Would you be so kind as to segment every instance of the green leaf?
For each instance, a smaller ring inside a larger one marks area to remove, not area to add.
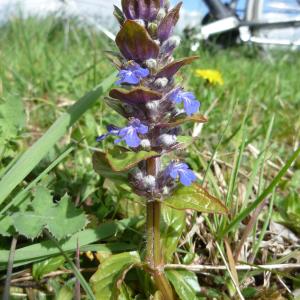
[[[190,144],[196,139],[191,136],[177,136],[177,142],[180,143],[186,144]]]
[[[51,149],[80,117],[86,112],[113,83],[116,76],[114,72],[113,74],[84,96],[78,101],[54,123],[40,139],[28,149],[6,174],[0,179],[0,204],[2,204],[5,199],[16,186],[26,177]]]
[[[56,300],[72,300],[74,295],[74,293],[73,288],[72,288],[66,284],[60,289],[60,290],[57,295]]]
[[[10,216],[8,216],[0,215],[0,235],[10,237],[8,236],[12,236],[15,232],[13,225],[13,222]]]
[[[14,226],[19,233],[29,238],[36,238],[42,231],[46,227],[52,234],[55,237],[59,240],[81,230],[86,224],[86,218],[82,211],[76,208],[67,195],[63,197],[57,205],[53,203],[50,191],[43,187],[38,187],[34,199],[30,205],[29,210],[22,212],[18,212],[12,215],[13,223]]]
[[[20,96],[13,95],[9,95],[7,99],[1,99],[0,110],[0,145],[4,145],[8,141],[16,137],[20,129],[24,128],[25,120],[25,114],[24,109],[23,102]]]
[[[200,114],[196,114],[191,116],[179,118],[170,122],[171,123],[164,123],[159,125],[160,127],[167,128],[173,128],[178,126],[187,122],[205,123],[207,122],[207,118],[204,116]]]
[[[200,288],[198,280],[196,274],[192,272],[185,270],[166,270],[166,275],[169,280],[172,284],[177,294],[181,300],[197,300],[201,299],[200,295]]]
[[[36,280],[41,280],[44,275],[49,273],[55,271],[64,264],[65,260],[66,259],[62,256],[58,256],[48,259],[44,260],[44,261],[33,264],[32,273],[33,278]]]
[[[162,202],[166,205],[180,210],[191,209],[195,210],[199,212],[214,213],[227,214],[227,209],[221,201],[208,193],[204,188],[197,184],[193,184],[192,186],[185,187],[181,187],[176,190],[173,195]]]
[[[176,210],[172,208],[167,206],[162,206],[162,211],[161,234],[163,254],[166,262],[172,262],[173,258],[173,255],[177,248],[177,245],[180,239],[182,233],[185,227],[185,211]]]
[[[129,227],[133,226],[140,219],[134,218],[126,219],[116,222],[103,224],[95,229],[87,229],[79,232],[70,237],[69,239],[60,241],[59,244],[64,252],[74,252],[77,248],[77,241],[83,252],[84,251],[105,251],[109,253],[114,252],[126,251],[134,249],[133,245],[123,244],[125,245],[113,244],[89,245],[91,244],[112,237],[116,237]],[[16,250],[14,261],[14,265],[23,265],[32,261],[36,261],[59,254],[60,252],[50,239],[39,243],[33,244]],[[0,269],[6,268],[10,250],[0,250]]]
[[[126,252],[121,254],[113,255],[110,257],[101,264],[95,274],[91,277],[90,282],[95,295],[97,300],[113,300],[117,299],[119,291],[118,290],[118,280],[122,279],[123,276],[125,276],[124,271],[133,266],[141,263],[141,261],[138,252]]]
[[[141,151],[137,152],[125,151],[123,148],[119,147],[115,147],[106,154],[107,159],[113,171],[117,172],[126,171],[130,170],[131,169],[137,165],[138,163],[142,161],[158,155],[158,153],[154,151],[146,152],[148,151]]]
[[[71,235],[81,230],[85,227],[87,223],[87,219],[82,210],[77,209],[74,205],[70,200],[69,196],[65,195],[60,201],[59,204],[52,208],[49,213],[52,218],[50,222],[48,222],[47,226],[48,230],[52,233],[53,236],[59,240],[66,237]]]
[[[113,171],[113,170],[108,161],[106,155],[106,153],[100,152],[95,152],[93,156],[93,165],[94,169],[98,174],[115,182],[120,183],[128,183],[128,173],[124,172],[119,172]]]

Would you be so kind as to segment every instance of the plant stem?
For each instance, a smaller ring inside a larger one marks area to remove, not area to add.
[[[10,297],[10,291],[11,277],[13,269],[13,265],[16,248],[17,242],[17,236],[13,236],[12,243],[11,241],[11,246],[8,260],[7,273],[6,278],[3,295],[3,300],[8,300]]]
[[[164,263],[163,258],[160,239],[160,225],[161,207],[161,203],[155,200],[154,194],[152,201],[147,201],[147,207],[146,211],[147,215],[146,220],[147,243],[146,258],[151,269],[153,273],[153,277],[157,287],[161,292],[164,300],[174,300],[173,290],[163,272]],[[157,177],[158,173],[160,169],[160,158],[152,158],[147,161],[147,174],[152,176]]]

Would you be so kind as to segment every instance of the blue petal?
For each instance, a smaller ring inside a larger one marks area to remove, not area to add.
[[[196,176],[195,175],[191,170],[186,170],[184,171],[180,171],[179,174],[179,178],[181,183],[186,186],[190,186],[192,183],[192,182],[196,180]]]
[[[130,134],[128,134],[123,138],[128,146],[131,147],[135,148],[139,146],[141,141],[137,134],[136,130],[133,130],[128,133]]]
[[[191,100],[188,98],[184,98],[184,107],[186,114],[190,116],[191,115],[199,111],[200,103],[196,100]]]
[[[107,130],[110,134],[114,135],[118,135],[120,130],[120,128],[114,125],[111,124],[107,126]]]
[[[139,67],[138,69],[134,71],[135,75],[140,77],[143,78],[147,77],[150,73],[148,69]]]
[[[118,84],[126,83],[131,84],[138,84],[140,81],[139,77],[136,76],[135,73],[129,70],[121,70],[118,75],[118,76],[120,79],[115,83]]]
[[[105,134],[98,136],[96,139],[97,142],[103,141],[109,134]]]
[[[148,126],[142,124],[137,128],[137,132],[141,134],[145,134],[148,133]]]
[[[169,172],[169,176],[173,178],[173,179],[177,179],[178,175],[178,170],[175,168],[171,168]]]

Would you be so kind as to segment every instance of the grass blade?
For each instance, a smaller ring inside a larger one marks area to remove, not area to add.
[[[296,159],[300,153],[300,147],[299,147],[288,160],[277,175],[269,185],[255,201],[241,212],[223,231],[218,238],[222,238],[229,232],[245,218],[263,201],[273,190],[288,170],[289,168]]]
[[[34,168],[57,142],[76,121],[80,118],[82,114],[86,112],[99,98],[112,84],[115,79],[115,72],[100,84],[80,99],[52,125],[42,137],[34,144],[29,148],[0,181],[0,203],[1,205],[6,198],[14,189]]]

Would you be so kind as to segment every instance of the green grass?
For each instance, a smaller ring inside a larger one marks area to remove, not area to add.
[[[101,34],[88,27],[80,27],[72,20],[70,32],[66,35],[63,22],[50,17],[45,20],[29,19],[15,19],[0,28],[0,179],[1,213],[25,208],[38,183],[46,186],[53,191],[54,200],[60,199],[65,193],[89,216],[91,230],[95,230],[100,223],[122,220],[119,227],[106,235],[102,245],[113,252],[120,252],[138,244],[142,238],[143,223],[139,217],[143,214],[143,205],[128,192],[120,189],[97,175],[92,168],[91,158],[93,147],[99,147],[94,138],[104,131],[107,123],[119,124],[121,119],[104,105],[105,91],[91,99],[81,97],[108,78],[113,69],[104,55],[104,50],[112,49],[114,44]],[[299,83],[300,53],[284,51],[267,52],[250,46],[222,50],[209,46],[198,50],[200,59],[182,71],[182,79],[186,87],[194,91],[202,104],[202,112],[209,110],[209,122],[204,126],[198,141],[181,155],[200,176],[211,193],[227,203],[230,213],[228,217],[204,216],[204,225],[199,236],[193,224],[188,225],[182,237],[183,242],[178,251],[180,262],[191,262],[198,257],[203,264],[224,264],[220,253],[226,256],[226,249],[220,237],[226,234],[234,255],[245,228],[250,231],[246,242],[249,255],[246,262],[258,264],[294,261],[292,256],[286,257],[281,255],[286,244],[282,242],[274,254],[270,248],[263,257],[261,246],[263,241],[273,241],[274,237],[270,232],[269,220],[281,223],[296,234],[300,234],[300,226],[290,221],[300,219],[299,188],[300,162],[293,153],[299,147],[300,131],[300,94]],[[54,250],[46,235],[32,241],[20,236],[18,242],[16,274],[26,268],[31,268],[36,259],[34,250],[31,257],[26,251],[26,247],[41,248],[43,255],[37,258],[44,260],[59,253],[58,249]],[[222,277],[214,273],[206,278],[199,276],[200,285],[207,287],[208,299],[214,295],[228,299],[236,292],[230,277],[226,271]],[[211,86],[193,74],[197,68],[218,69],[223,75],[225,86]],[[57,296],[74,283],[67,274],[50,280],[48,284]],[[10,237],[0,237],[0,262],[3,270],[10,245]],[[297,273],[288,274],[278,273],[292,291],[298,286]],[[250,227],[249,216],[264,199],[268,200]],[[61,244],[68,257],[74,258],[75,240],[70,245]],[[263,276],[261,271],[256,276],[257,284],[244,285],[249,288],[260,290]],[[87,269],[96,267],[97,263],[82,256],[81,265]],[[177,56],[189,56],[188,41],[183,41],[183,48],[177,52]],[[97,233],[90,231],[91,238],[79,245],[84,247],[97,241]],[[69,109],[80,98],[83,106],[78,106],[73,119]],[[218,245],[209,250],[204,247],[214,239],[218,241]],[[270,287],[282,287],[273,275]],[[241,284],[249,273],[239,273]],[[75,266],[66,261],[65,268],[74,270]],[[77,273],[87,291],[86,279]],[[51,129],[44,135],[56,119],[56,130]],[[104,82],[105,90],[110,86],[109,80]],[[99,247],[100,259],[106,255]],[[192,124],[185,127],[192,132]],[[281,292],[287,297],[292,297],[285,291]],[[72,122],[66,119],[70,113]],[[23,161],[18,159],[24,152]],[[47,256],[47,246],[51,250]],[[290,249],[295,250],[293,243]]]

